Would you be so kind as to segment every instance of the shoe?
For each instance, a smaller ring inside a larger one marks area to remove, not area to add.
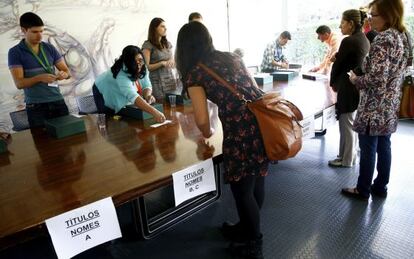
[[[223,236],[227,239],[231,241],[242,243],[248,240],[247,236],[240,222],[236,224],[232,224],[227,222],[223,222],[222,227],[220,229]]]
[[[387,191],[383,192],[376,190],[372,185],[371,188],[371,194],[374,196],[376,196],[380,198],[386,198],[387,196]]]
[[[342,167],[342,159],[338,158],[333,160],[328,161],[328,165],[334,167]]]
[[[369,196],[365,196],[359,193],[357,189],[358,188],[343,188],[341,191],[341,193],[345,196],[356,199],[361,200],[367,201],[369,198]]]
[[[239,258],[252,259],[263,259],[262,244],[263,242],[262,235],[258,238],[253,240],[249,240],[241,244],[239,244],[231,243],[228,249],[230,253],[233,257]]]
[[[348,165],[343,165],[342,163],[342,159],[336,159],[328,161],[328,165],[332,167],[340,167],[349,168],[353,166],[354,165],[346,166]]]

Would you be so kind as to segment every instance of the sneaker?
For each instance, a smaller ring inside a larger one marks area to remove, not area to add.
[[[328,163],[329,166],[337,167],[341,167],[342,165],[342,159],[337,158],[333,160],[329,160]]]

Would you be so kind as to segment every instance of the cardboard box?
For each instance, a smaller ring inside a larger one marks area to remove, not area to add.
[[[273,81],[289,81],[295,78],[298,74],[298,72],[297,71],[283,70],[279,70],[281,71],[276,71],[271,73],[271,74],[273,77]]]
[[[48,134],[59,139],[65,137],[73,135],[82,133],[86,131],[84,120],[81,118],[75,117],[71,115],[67,115],[67,116],[58,117],[53,119],[45,120],[45,124],[46,130]]]
[[[5,141],[1,139],[0,142],[0,154],[3,153],[7,152],[7,146],[6,141]]]
[[[176,95],[176,105],[191,105],[191,100],[183,97],[182,95],[178,94],[170,93],[166,93],[165,96],[166,103],[170,104],[169,101],[169,96],[172,95]]]
[[[258,85],[261,86],[268,84],[272,84],[273,82],[273,76],[269,74],[265,73],[258,73],[260,74],[255,74],[254,77],[255,80]]]
[[[149,119],[154,117],[150,114],[140,109],[134,105],[127,105],[126,107],[120,110],[119,114],[125,116],[140,120],[144,120]],[[152,104],[152,106],[158,110],[158,111],[163,112],[163,105],[161,104]]]

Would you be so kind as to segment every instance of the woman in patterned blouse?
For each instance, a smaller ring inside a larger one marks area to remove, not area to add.
[[[362,68],[364,74],[358,77],[350,70],[350,80],[360,92],[360,102],[358,106],[357,113],[353,128],[358,133],[360,149],[360,165],[358,182],[356,187],[342,189],[342,193],[350,197],[367,200],[371,194],[383,198],[387,197],[387,185],[389,180],[391,165],[391,134],[395,132],[398,124],[398,113],[400,102],[402,78],[406,69],[409,55],[409,47],[406,29],[403,23],[403,5],[402,0],[375,0],[369,4],[371,27],[379,33],[372,43],[368,57],[364,60]],[[376,164],[378,175],[372,184],[372,180]],[[376,163],[376,155],[378,159]]]

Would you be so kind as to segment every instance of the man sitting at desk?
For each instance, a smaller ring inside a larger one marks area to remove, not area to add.
[[[265,50],[263,56],[263,60],[261,66],[261,71],[266,73],[270,73],[275,71],[279,68],[288,68],[288,61],[283,53],[284,46],[291,40],[291,34],[287,31],[283,31],[276,40],[268,45]]]
[[[58,87],[58,80],[61,80],[70,78],[70,72],[63,58],[53,45],[42,41],[42,36],[44,29],[44,24],[41,18],[37,15],[31,12],[26,12],[20,18],[20,26],[25,38],[8,51],[8,65],[16,87],[24,90],[26,107],[29,123],[31,128],[44,126],[44,120],[61,116],[68,115],[68,109]],[[56,73],[55,66],[60,71]]]
[[[334,33],[333,33],[329,27],[325,25],[322,25],[317,28],[316,32],[318,36],[318,40],[319,40],[323,43],[327,44],[328,48],[326,53],[321,64],[311,69],[309,72],[315,72],[320,73],[325,75],[330,74],[330,71],[333,63],[331,59],[335,56],[336,52],[337,52],[341,42],[341,38],[339,37]]]

